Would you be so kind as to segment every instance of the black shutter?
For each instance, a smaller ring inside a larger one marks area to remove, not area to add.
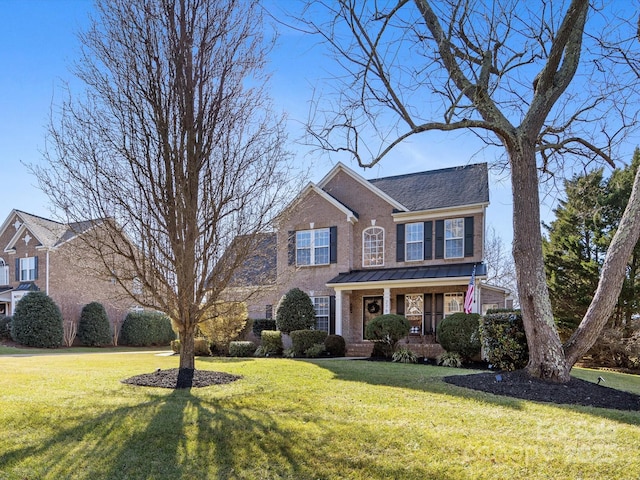
[[[432,228],[433,221],[426,221],[423,226],[424,234],[424,260],[432,260]]]
[[[337,263],[337,227],[333,225],[330,229],[330,263],[333,264]]]
[[[397,295],[396,300],[396,314],[400,315],[404,315],[405,311],[405,296],[403,295]]]
[[[336,317],[335,313],[336,305],[335,296],[329,296],[329,334],[335,334],[335,323]]]
[[[18,258],[16,258],[15,263],[15,281],[20,281],[20,259]]]
[[[424,294],[424,304],[423,302],[424,308],[424,334],[433,334],[432,315],[432,306],[433,300],[432,302],[433,294]]]
[[[296,231],[288,231],[288,265],[295,265],[296,261]]]
[[[444,220],[437,220],[435,223],[435,258],[440,259],[444,258]]]
[[[38,278],[38,270],[39,272],[38,265],[38,256],[35,256],[34,259],[34,280],[37,280]]]
[[[470,257],[474,255],[474,217],[466,217],[464,220],[464,257]]]
[[[435,330],[437,334],[437,328],[440,322],[444,316],[444,294],[440,293],[435,294],[435,317],[434,315],[435,323]],[[438,341],[437,338],[436,336],[436,341]]]
[[[398,224],[396,234],[396,262],[404,262],[405,258],[405,224]]]

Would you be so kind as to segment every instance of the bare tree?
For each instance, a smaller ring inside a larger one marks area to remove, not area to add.
[[[515,264],[511,253],[505,245],[503,240],[492,226],[486,229],[484,247],[484,259],[487,269],[487,277],[486,281],[488,284],[504,288],[509,290],[514,298],[515,304],[519,303],[517,299],[517,285]]]
[[[91,27],[79,36],[83,52],[74,72],[86,86],[86,91],[74,98],[70,93],[58,111],[53,111],[49,129],[48,168],[36,171],[41,185],[56,207],[72,220],[101,219],[87,245],[101,258],[104,267],[139,305],[167,313],[177,326],[181,343],[179,387],[188,386],[194,367],[194,337],[197,326],[255,248],[255,233],[267,229],[274,214],[281,207],[290,175],[283,118],[274,115],[266,88],[265,60],[273,43],[263,35],[262,10],[257,0],[99,0]],[[231,255],[226,251],[233,239],[237,238]]]
[[[467,130],[490,145],[502,147],[511,173],[513,196],[514,257],[516,264],[519,294],[530,353],[528,372],[534,376],[560,382],[568,381],[571,367],[589,348],[604,325],[620,289],[629,248],[639,239],[640,223],[633,196],[616,240],[609,250],[609,266],[592,305],[576,335],[563,347],[556,329],[547,288],[541,248],[539,174],[558,175],[580,156],[587,162],[604,161],[612,165],[616,150],[628,129],[636,124],[638,77],[632,69],[624,68],[630,58],[638,58],[635,15],[626,2],[591,6],[588,0],[522,2],[515,0],[478,1],[470,0],[393,0],[378,2],[339,0],[335,2],[310,2],[304,15],[307,27],[329,43],[345,73],[336,75],[337,93],[333,105],[315,104],[309,130],[316,143],[326,150],[349,152],[363,166],[374,165],[405,140],[417,134],[435,130],[444,131]],[[324,24],[315,19],[329,19]]]

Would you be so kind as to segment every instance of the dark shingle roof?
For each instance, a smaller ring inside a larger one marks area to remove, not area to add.
[[[329,285],[335,284],[396,281],[410,280],[465,277],[471,277],[475,265],[475,276],[486,276],[486,266],[481,263],[463,263],[461,264],[451,264],[431,266],[406,267],[402,268],[377,269],[357,270],[339,274],[327,283]]]
[[[486,163],[482,163],[430,171],[368,180],[372,184],[399,202],[412,211],[417,211],[483,203],[489,202],[488,171]]]

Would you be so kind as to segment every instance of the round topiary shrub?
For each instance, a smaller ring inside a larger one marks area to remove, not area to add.
[[[373,341],[377,343],[374,347],[374,353],[376,350],[376,345],[383,353],[384,357],[391,358],[395,350],[395,346],[400,339],[405,337],[409,334],[410,328],[410,322],[404,316],[395,314],[385,314],[374,318],[368,322],[365,328],[365,339]]]
[[[344,357],[346,353],[346,343],[343,337],[339,335],[332,334],[327,336],[324,342],[325,350],[330,356],[337,357]]]
[[[278,309],[276,317],[276,326],[278,331],[287,334],[295,330],[300,330],[309,329],[315,325],[315,310],[312,302],[309,296],[304,292],[297,288],[292,288],[284,297]]]
[[[175,333],[172,328],[170,319],[165,314],[158,312],[129,312],[122,325],[119,338],[121,344],[133,346],[151,346],[156,345],[160,346],[169,345],[176,337]]]
[[[101,303],[93,302],[84,306],[82,310],[78,327],[77,336],[84,345],[95,346],[103,346],[112,344],[111,328],[105,308]]]
[[[56,348],[62,346],[64,334],[62,316],[58,307],[50,297],[43,292],[30,292],[18,302],[13,316],[12,329],[12,334],[14,341],[26,346],[45,348]]]
[[[481,350],[481,345],[479,331],[480,314],[475,314],[455,313],[445,317],[438,325],[436,332],[438,341],[447,352],[454,352],[459,354],[463,360],[467,361],[478,355]]]
[[[317,344],[322,344],[322,346],[324,351],[324,342],[327,337],[327,332],[320,330],[295,330],[290,333],[292,344],[293,353],[297,357],[307,356],[307,350]]]

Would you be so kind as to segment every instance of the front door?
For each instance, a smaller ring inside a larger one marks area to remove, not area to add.
[[[363,297],[363,340],[365,337],[364,330],[368,322],[372,319],[383,314],[383,296],[373,296],[371,297]]]

